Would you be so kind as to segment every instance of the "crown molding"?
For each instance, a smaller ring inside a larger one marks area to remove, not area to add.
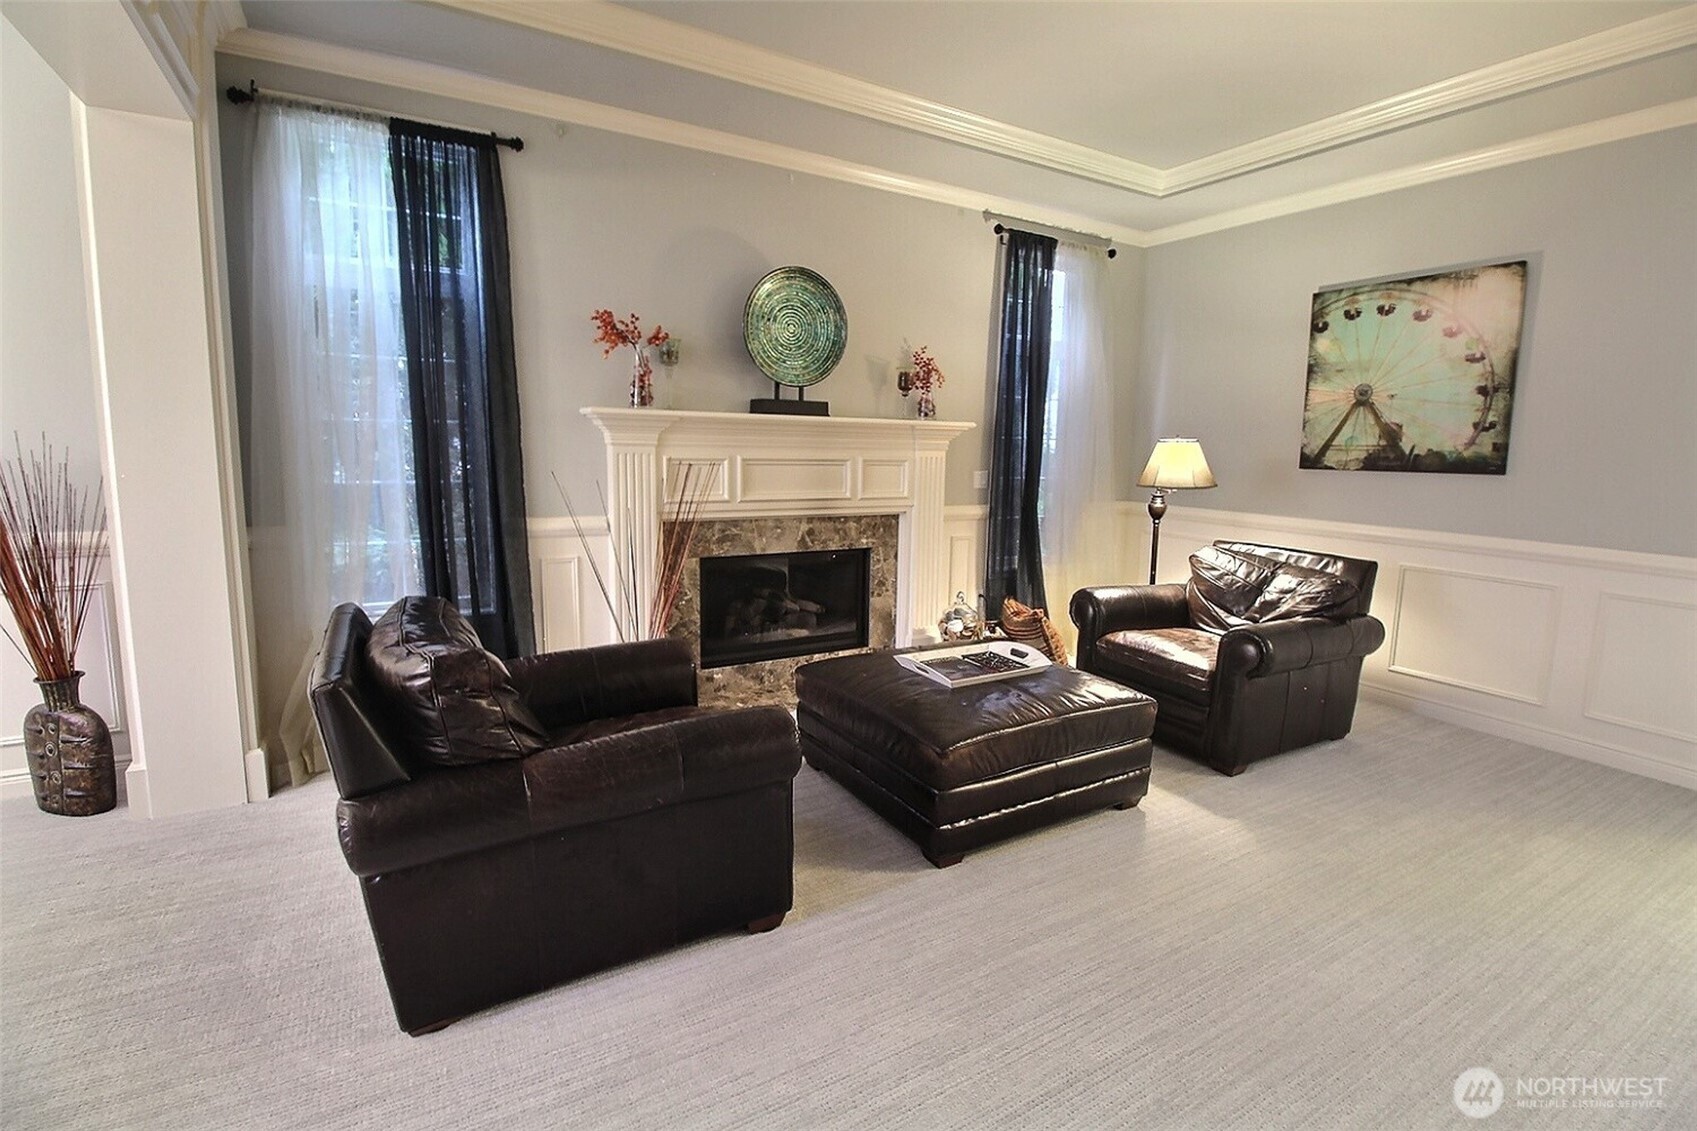
[[[546,0],[430,0],[437,5],[603,47],[820,105],[1151,197],[1162,198],[1562,82],[1697,45],[1697,6],[1678,9],[1437,82],[1164,170],[875,84],[693,27],[598,0],[563,4]]]
[[[876,84],[710,32],[598,0],[562,4],[554,0],[430,0],[439,6],[603,47],[904,128],[1013,159],[1150,196],[1164,195],[1162,171],[1149,165]]]
[[[979,212],[986,211],[1020,216],[1034,222],[1100,236],[1126,246],[1142,246],[1149,233],[1031,202],[1012,199],[669,119],[509,83],[434,64],[245,27],[226,34],[217,49],[228,55],[298,68],[409,91],[513,111],[549,121],[567,123],[728,157]]]
[[[918,178],[807,151],[508,83],[433,64],[244,27],[226,34],[218,49],[227,54],[500,109],[667,144],[961,208],[1018,216],[1033,222],[1106,238],[1121,246],[1150,247],[1459,176],[1697,123],[1697,98],[1687,99],[1292,195],[1150,231],[1109,224],[1071,212],[990,195],[956,185]]]
[[[1412,90],[1165,170],[1162,195],[1181,192],[1518,95],[1697,45],[1697,5],[1637,21]]]
[[[1666,130],[1697,124],[1697,98],[1690,98],[1418,164],[1276,199],[1151,231],[1143,246],[1159,245],[1442,180]]]
[[[208,16],[208,30],[212,32],[215,45],[231,32],[247,26],[245,15],[238,0],[211,0],[206,5]]]

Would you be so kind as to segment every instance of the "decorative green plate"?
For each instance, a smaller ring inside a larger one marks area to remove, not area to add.
[[[773,382],[792,387],[807,387],[824,379],[841,360],[846,346],[847,319],[838,294],[822,276],[804,267],[792,266],[772,270],[755,285],[746,302],[744,316],[745,343],[752,360]]]

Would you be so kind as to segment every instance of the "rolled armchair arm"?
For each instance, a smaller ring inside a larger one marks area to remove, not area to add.
[[[1078,590],[1072,597],[1069,607],[1070,617],[1078,629],[1076,664],[1081,670],[1096,671],[1096,644],[1099,638],[1109,633],[1123,630],[1182,627],[1190,624],[1185,585],[1175,584],[1091,587]]]
[[[1339,620],[1304,617],[1236,627],[1224,634],[1217,657],[1218,674],[1254,678],[1303,669],[1319,664],[1369,655],[1383,643],[1386,634],[1382,623],[1370,615],[1358,615]]]
[[[1080,589],[1072,596],[1069,611],[1082,639],[1087,636],[1091,639],[1120,630],[1182,627],[1190,624],[1184,584],[1152,585],[1097,587]]]
[[[551,730],[592,720],[697,704],[696,664],[689,643],[668,637],[662,639],[571,650],[517,658],[509,663],[514,686],[545,728]]]
[[[609,821],[671,805],[746,791],[791,780],[801,767],[795,722],[782,707],[758,707],[694,715],[535,753],[525,758],[437,770],[391,789],[338,803],[338,830],[341,847],[351,869],[360,876],[372,876],[583,825]]]

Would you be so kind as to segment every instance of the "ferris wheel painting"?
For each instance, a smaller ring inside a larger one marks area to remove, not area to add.
[[[1516,261],[1320,291],[1313,298],[1301,466],[1320,469],[1505,474],[1527,280],[1527,261]]]

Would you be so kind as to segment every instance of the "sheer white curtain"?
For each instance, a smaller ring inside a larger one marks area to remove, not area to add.
[[[246,421],[246,452],[262,726],[286,753],[294,779],[323,768],[303,694],[306,670],[333,605],[350,600],[376,608],[421,587],[400,298],[397,237],[386,122],[263,101],[256,106],[252,215],[251,360]]]
[[[1114,450],[1111,429],[1116,375],[1108,350],[1106,281],[1107,259],[1104,251],[1060,243],[1055,260],[1044,458],[1040,489],[1040,526],[1046,591],[1051,605],[1050,617],[1073,650],[1076,632],[1067,611],[1072,593],[1083,586],[1119,581],[1111,511]]]

